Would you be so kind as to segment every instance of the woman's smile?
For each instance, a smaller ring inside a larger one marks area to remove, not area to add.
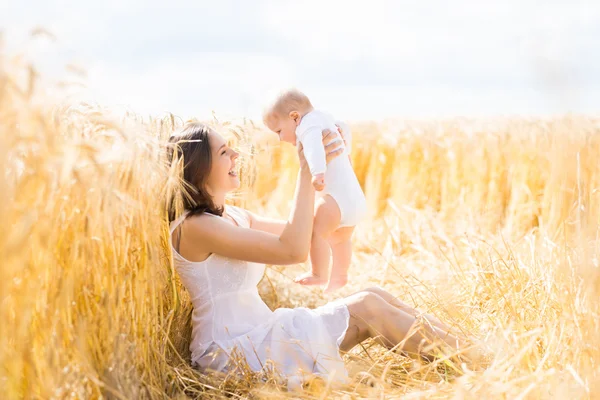
[[[228,174],[233,177],[237,177],[238,175],[238,174],[235,163],[234,163],[232,167],[229,171]]]

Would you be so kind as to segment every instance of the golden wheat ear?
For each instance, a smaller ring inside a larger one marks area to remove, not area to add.
[[[157,138],[167,138],[184,123],[173,116],[142,121],[131,115],[117,123],[91,106],[55,108],[55,100],[44,96],[45,82],[20,61],[2,56],[0,63],[0,390],[2,399],[57,398],[175,399],[246,398],[549,398],[588,399],[600,392],[600,317],[600,119],[596,116],[476,120],[386,121],[353,124],[352,164],[367,198],[369,219],[356,228],[348,285],[335,297],[291,283],[303,266],[271,266],[258,288],[269,307],[314,307],[374,285],[381,285],[406,305],[434,315],[449,325],[454,335],[485,341],[484,368],[472,367],[457,354],[439,353],[428,362],[411,359],[368,340],[343,355],[352,383],[336,389],[323,380],[310,381],[304,393],[288,393],[277,370],[258,373],[234,356],[232,373],[200,371],[191,365],[192,305],[172,262],[165,202],[173,201],[175,213],[181,213],[185,192],[178,175],[182,160],[169,165],[156,156],[164,150]],[[296,149],[281,145],[257,124],[229,121],[221,129],[236,128],[231,140],[248,140],[247,170],[255,173],[236,200],[258,215],[287,219],[298,169]]]

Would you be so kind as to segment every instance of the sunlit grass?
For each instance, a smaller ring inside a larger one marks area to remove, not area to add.
[[[353,384],[339,389],[316,380],[303,394],[285,392],[272,376],[256,376],[239,363],[242,378],[205,376],[189,367],[190,303],[170,264],[164,203],[177,182],[164,163],[161,144],[181,122],[170,115],[163,119],[142,120],[131,116],[122,122],[93,107],[56,108],[36,83],[35,70],[4,62],[0,67],[0,189],[0,302],[0,392],[3,398],[167,398],[240,396],[273,397],[341,397],[592,398],[599,389],[600,290],[598,224],[600,220],[600,120],[590,116],[568,116],[546,119],[387,121],[354,125],[353,165],[366,193],[371,218],[358,228],[349,285],[335,296],[348,294],[370,285],[381,285],[412,305],[431,312],[482,341],[495,356],[486,370],[476,371],[448,362],[421,365],[367,342],[346,356]],[[243,188],[231,201],[267,215],[287,215],[297,169],[295,150],[249,122],[211,122],[240,146],[244,159]],[[271,267],[259,286],[269,306],[316,306],[334,298],[292,283],[291,279],[302,267]]]

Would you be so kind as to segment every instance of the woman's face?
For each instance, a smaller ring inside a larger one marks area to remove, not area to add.
[[[206,181],[206,185],[208,189],[212,194],[222,192],[227,192],[239,188],[240,184],[236,163],[239,153],[228,146],[226,140],[219,134],[212,130],[209,133],[209,141],[211,149],[212,163],[210,172]]]

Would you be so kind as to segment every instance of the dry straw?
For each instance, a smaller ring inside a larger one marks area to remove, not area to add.
[[[346,356],[353,384],[338,389],[316,380],[302,393],[286,393],[274,374],[253,374],[239,362],[241,378],[204,375],[189,367],[190,303],[173,270],[170,258],[165,202],[178,184],[176,172],[166,167],[162,143],[183,123],[175,118],[112,120],[96,107],[55,108],[37,84],[35,69],[4,57],[0,62],[0,220],[0,392],[3,398],[219,398],[223,397],[390,398],[593,398],[600,388],[599,243],[597,235],[600,215],[600,120],[589,116],[568,116],[546,119],[465,120],[381,122],[354,126],[353,164],[368,197],[370,218],[357,232],[349,285],[337,295],[347,294],[371,284],[378,284],[424,311],[433,312],[463,332],[481,340],[495,355],[486,371],[472,371],[449,360],[420,365],[368,342]],[[294,149],[278,144],[275,137],[248,122],[215,122],[211,123],[244,150],[243,189],[231,201],[272,216],[285,215],[289,207],[297,165]],[[295,286],[290,278],[303,267],[271,267],[259,288],[270,306],[316,306],[328,300],[315,290]]]

